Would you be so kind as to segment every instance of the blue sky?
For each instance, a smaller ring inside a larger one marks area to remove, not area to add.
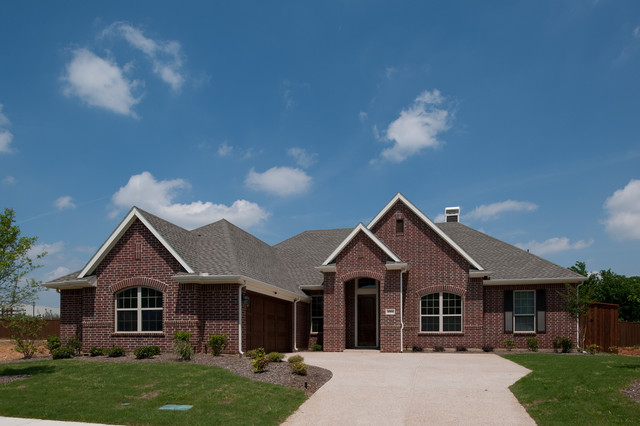
[[[190,229],[224,217],[272,245],[307,229],[352,227],[373,217],[399,191],[433,220],[440,220],[446,206],[461,206],[463,223],[565,266],[584,260],[590,270],[609,268],[626,275],[640,275],[640,107],[640,2],[631,1],[555,1],[453,2],[201,2],[5,2],[0,8],[0,207],[14,207],[23,234],[40,237],[36,249],[50,252],[33,278],[48,280],[83,267],[133,204]],[[43,292],[39,303],[55,306],[59,300],[55,292]]]

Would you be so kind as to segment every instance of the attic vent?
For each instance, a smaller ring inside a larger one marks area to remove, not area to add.
[[[445,214],[446,222],[459,222],[460,211],[460,207],[446,207],[445,210]]]

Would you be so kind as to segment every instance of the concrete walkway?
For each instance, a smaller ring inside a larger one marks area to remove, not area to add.
[[[64,421],[46,420],[36,419],[22,418],[6,417],[0,417],[0,425],[3,426],[71,426],[109,426],[105,425],[93,423],[70,422]]]
[[[476,353],[419,353],[391,354],[365,350],[348,351],[341,353],[308,352],[303,354],[306,363],[329,369],[333,372],[333,378],[304,403],[284,424],[289,425],[315,425],[392,424],[396,425],[439,424],[484,424],[535,425],[535,423],[509,390],[509,386],[527,374],[529,370],[494,354]]]

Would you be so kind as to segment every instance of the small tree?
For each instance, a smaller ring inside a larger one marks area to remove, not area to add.
[[[40,282],[30,279],[24,279],[27,274],[41,266],[34,264],[34,260],[41,259],[46,253],[37,254],[33,260],[29,254],[38,238],[35,237],[20,237],[20,227],[14,224],[16,215],[12,209],[6,208],[0,216],[0,315],[12,314],[16,305],[33,301],[40,289]]]
[[[12,317],[8,327],[11,332],[11,339],[15,342],[15,346],[14,350],[23,354],[24,359],[29,359],[34,356],[38,349],[37,339],[40,331],[45,325],[45,320],[39,317],[28,316],[24,314],[17,314]]]
[[[563,301],[565,312],[573,319],[577,320],[578,324],[578,340],[577,345],[580,349],[584,347],[584,341],[586,334],[586,329],[587,323],[586,318],[590,307],[595,301],[595,285],[593,285],[595,278],[589,276],[584,262],[577,261],[575,265],[568,268],[586,277],[588,277],[584,284],[576,286],[566,283],[564,289],[557,292]]]

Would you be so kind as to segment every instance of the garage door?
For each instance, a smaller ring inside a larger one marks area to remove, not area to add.
[[[292,338],[292,302],[289,302],[269,297],[258,293],[248,292],[250,298],[250,302],[247,312],[247,350],[263,347],[267,353],[275,351],[280,352],[291,352]]]

